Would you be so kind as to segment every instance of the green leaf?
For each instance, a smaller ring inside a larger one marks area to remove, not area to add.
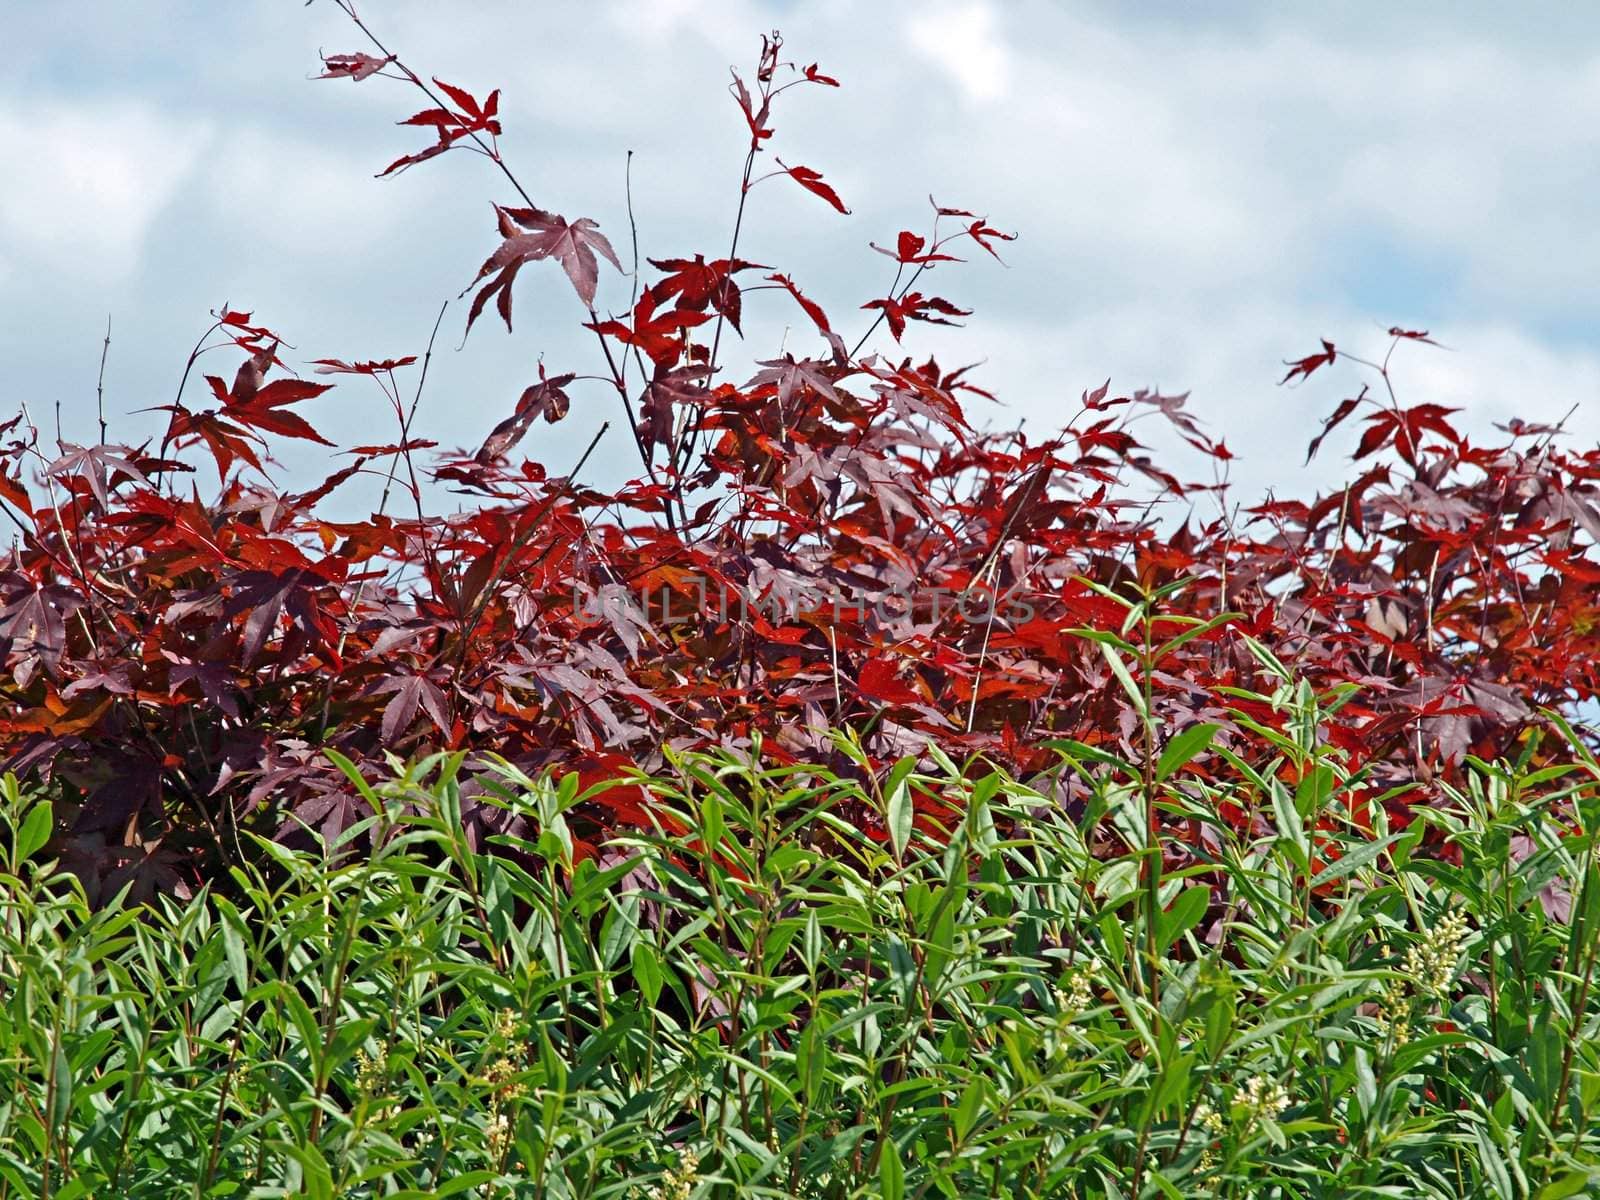
[[[1376,1079],[1366,1047],[1357,1045],[1353,1052],[1353,1064],[1356,1084],[1355,1093],[1363,1117],[1370,1118],[1376,1107],[1378,1099],[1378,1091]]]
[[[1344,854],[1315,876],[1312,886],[1319,887],[1337,880],[1369,865],[1403,835],[1395,834],[1379,840],[1364,842],[1354,850]]]
[[[497,1178],[496,1172],[480,1169],[453,1177],[447,1182],[442,1182],[437,1189],[425,1194],[439,1199],[459,1195],[481,1186]]]
[[[815,1099],[819,1094],[825,1079],[829,1058],[829,1051],[821,1023],[813,1021],[808,1023],[799,1040],[796,1055],[800,1087],[808,1097]]]
[[[73,1074],[72,1067],[63,1046],[59,1042],[53,1046],[52,1086],[53,1106],[48,1115],[57,1130],[68,1129],[68,1118],[72,1108]]]
[[[382,812],[382,805],[359,769],[351,760],[336,750],[324,747],[324,754],[351,782],[358,792],[369,804],[375,812]]]
[[[1270,780],[1269,793],[1281,844],[1291,849],[1297,866],[1303,871],[1309,867],[1310,853],[1309,843],[1295,803],[1278,780]]]
[[[1480,1124],[1474,1124],[1473,1131],[1478,1147],[1479,1165],[1487,1182],[1492,1186],[1492,1194],[1504,1200],[1513,1200],[1517,1195],[1506,1163],[1489,1130]],[[1539,1197],[1545,1197],[1548,1188],[1538,1193]],[[1572,1193],[1555,1193],[1561,1195],[1568,1195]]]
[[[212,898],[220,915],[220,926],[224,955],[233,979],[241,994],[249,991],[249,960],[245,943],[248,931],[236,907],[224,897],[216,896]]]
[[[898,761],[891,770],[886,786],[886,825],[897,860],[902,860],[911,835],[914,810],[911,793],[907,780],[915,765],[915,759],[909,756]]]
[[[807,910],[803,934],[801,951],[802,959],[808,970],[814,973],[822,959],[823,945],[820,923],[816,910],[812,908]]]
[[[1177,940],[1199,923],[1208,909],[1211,895],[1210,888],[1205,885],[1193,885],[1183,890],[1169,908],[1161,914],[1158,925],[1158,950],[1165,951]]]
[[[1199,723],[1186,728],[1171,739],[1161,754],[1156,771],[1157,782],[1163,781],[1187,764],[1209,745],[1220,726],[1214,723]]]
[[[1534,1200],[1558,1200],[1579,1194],[1592,1183],[1600,1182],[1600,1174],[1579,1170],[1571,1170],[1564,1175],[1541,1188],[1534,1196]]]
[[[1237,1004],[1232,986],[1218,986],[1217,999],[1206,1015],[1205,1042],[1208,1056],[1214,1060],[1219,1059],[1236,1024]]]
[[[1240,635],[1248,650],[1267,671],[1286,684],[1293,681],[1291,674],[1281,661],[1264,645],[1256,639],[1248,635]]]
[[[53,826],[53,806],[48,800],[35,805],[29,812],[17,833],[15,845],[15,863],[19,865],[32,857],[49,839]]]
[[[1144,721],[1149,721],[1149,715],[1143,694],[1117,650],[1105,642],[1100,642],[1100,647],[1113,673],[1131,700],[1136,711]]]
[[[882,1200],[903,1200],[905,1193],[905,1174],[898,1147],[892,1137],[884,1137],[879,1166],[879,1178]]]
[[[708,792],[701,803],[702,831],[705,847],[708,853],[716,849],[722,841],[724,830],[724,816],[721,798],[713,792]]]
[[[609,969],[620,959],[624,951],[630,947],[638,933],[640,904],[639,891],[634,890],[623,893],[620,898],[615,898],[602,926],[598,949],[601,965]]]
[[[1205,621],[1197,623],[1164,643],[1154,652],[1153,661],[1158,663],[1173,651],[1191,640],[1230,622],[1242,619],[1245,614],[1233,612],[1224,612]]]
[[[631,968],[635,979],[646,1002],[652,1007],[656,1005],[663,986],[664,978],[661,963],[653,945],[641,938],[634,941],[630,951]]]
[[[975,1125],[984,1099],[985,1085],[981,1076],[971,1080],[962,1091],[954,1117],[955,1128],[958,1140],[964,1141]]]

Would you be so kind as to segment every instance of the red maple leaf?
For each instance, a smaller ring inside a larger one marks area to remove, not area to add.
[[[314,78],[322,79],[345,78],[361,81],[380,71],[383,67],[394,61],[395,56],[391,55],[380,59],[364,53],[358,52],[353,54],[323,55],[324,72]]]
[[[479,463],[488,463],[503,456],[523,437],[534,422],[541,416],[551,425],[561,419],[569,412],[570,400],[564,389],[576,376],[572,373],[546,378],[541,364],[539,382],[526,388],[519,399],[514,413],[494,428],[474,457]]]
[[[46,474],[49,478],[79,478],[85,481],[103,509],[109,507],[109,492],[126,479],[150,485],[144,473],[129,459],[132,453],[128,448],[102,445],[87,448],[61,442],[62,455],[47,467]]]
[[[861,666],[858,679],[858,687],[863,696],[886,704],[897,705],[920,704],[923,698],[898,677],[895,663],[886,658],[878,657],[869,659]]]
[[[1400,410],[1384,409],[1366,418],[1369,424],[1353,458],[1358,460],[1371,454],[1392,441],[1395,449],[1408,464],[1416,467],[1422,434],[1426,431],[1437,433],[1454,446],[1460,443],[1460,436],[1444,417],[1458,409],[1431,404],[1423,404]]]
[[[730,87],[744,115],[751,132],[752,146],[772,136],[773,131],[768,124],[770,109],[770,97],[764,95],[759,110],[754,106],[750,93],[736,72]]]
[[[673,428],[674,414],[681,405],[701,405],[708,394],[704,381],[709,376],[710,368],[703,365],[692,365],[659,372],[646,387],[641,404],[642,430],[648,444],[669,444]]]
[[[1357,396],[1344,399],[1330,416],[1324,420],[1322,429],[1309,445],[1306,461],[1309,464],[1327,435],[1338,425],[1349,416],[1366,397],[1369,388],[1365,384]]]
[[[385,708],[380,727],[382,739],[387,744],[391,744],[411,726],[419,706],[442,733],[450,729],[443,694],[433,682],[420,675],[390,676],[381,681],[374,690],[376,695],[392,694],[392,698]]]
[[[959,323],[945,318],[970,315],[970,310],[964,310],[938,297],[925,297],[919,292],[907,292],[898,297],[890,297],[869,302],[863,305],[863,309],[881,309],[896,340],[901,340],[907,320],[944,325],[954,325]]]
[[[847,214],[851,211],[845,206],[835,190],[823,180],[821,174],[815,170],[806,166],[787,167],[779,160],[775,160],[780,168],[803,187],[824,199],[842,214]]]
[[[523,264],[553,256],[561,263],[584,305],[592,308],[598,279],[597,250],[621,272],[623,268],[613,248],[590,218],[581,218],[569,225],[563,217],[535,208],[507,208],[496,205],[500,233],[505,241],[487,260],[464,294],[491,272],[499,272],[472,300],[467,327],[469,331],[490,296],[498,293],[497,308],[511,331],[511,285]]]
[[[1018,235],[1005,233],[987,225],[984,219],[976,219],[966,230],[967,235],[998,261],[1004,262],[991,244],[992,240],[1014,241]]]
[[[215,395],[222,401],[229,416],[240,424],[267,430],[288,437],[315,441],[327,445],[333,445],[296,414],[280,411],[287,405],[317,396],[331,389],[332,384],[318,384],[296,379],[279,379],[261,388],[249,387],[240,395],[240,380],[236,378],[234,391],[225,390],[221,379],[215,376],[205,376]]]
[[[455,112],[441,106],[420,111],[400,122],[401,125],[428,126],[436,129],[439,141],[421,151],[396,160],[379,173],[380,178],[402,170],[447,151],[461,138],[483,132],[497,136],[503,131],[497,117],[499,97],[498,88],[481,104],[467,91],[434,78],[433,82],[455,102],[459,110]]]
[[[349,363],[336,359],[326,359],[312,360],[317,366],[316,373],[322,374],[337,373],[347,373],[373,376],[381,372],[390,372],[400,367],[412,364],[416,361],[416,356],[410,355],[395,359],[387,359],[379,361],[364,361]]]
[[[681,259],[648,260],[655,268],[672,273],[649,288],[658,303],[677,297],[677,308],[702,311],[709,306],[725,318],[734,329],[742,335],[740,324],[742,304],[741,290],[731,277],[735,272],[751,269],[767,269],[763,265],[739,259],[720,259],[707,263],[702,255],[696,254],[693,260]]]
[[[847,357],[843,341],[833,330],[822,308],[804,295],[787,275],[779,273],[766,277],[770,281],[776,283],[785,288],[801,306],[833,348],[836,361],[842,362]]]
[[[26,514],[31,516],[34,511],[31,498],[20,479],[7,474],[4,470],[0,470],[0,497],[13,503]]]
[[[1321,367],[1332,363],[1338,355],[1333,343],[1322,338],[1323,351],[1305,357],[1299,360],[1285,360],[1285,364],[1291,368],[1280,381],[1280,385],[1288,382],[1297,376],[1306,377]]]
[[[686,307],[675,308],[656,315],[657,298],[653,289],[646,289],[640,295],[635,307],[631,326],[616,320],[594,323],[586,323],[585,327],[641,350],[660,368],[669,367],[683,355],[686,343],[685,334],[688,329],[702,324],[710,319],[709,314]]]
[[[909,231],[903,231],[898,235],[896,248],[891,250],[869,242],[871,249],[892,258],[902,264],[923,266],[942,261],[963,261],[953,256],[938,252],[938,243],[924,254],[926,239]]]

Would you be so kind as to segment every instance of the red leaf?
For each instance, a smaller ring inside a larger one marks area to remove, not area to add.
[[[1309,355],[1299,360],[1285,360],[1285,364],[1292,368],[1280,381],[1280,385],[1288,382],[1297,376],[1306,377],[1322,366],[1331,364],[1337,356],[1334,344],[1322,338],[1323,352]]]
[[[469,331],[490,296],[498,293],[497,306],[510,332],[511,326],[511,286],[520,268],[526,263],[554,256],[562,265],[584,305],[592,309],[598,278],[597,250],[621,272],[622,267],[613,248],[592,220],[583,217],[569,225],[561,216],[534,208],[496,208],[504,242],[484,263],[474,281],[461,295],[492,272],[499,272],[472,300],[467,327]]]
[[[462,138],[482,132],[496,137],[503,131],[497,117],[499,92],[493,92],[481,107],[471,93],[435,78],[434,82],[455,102],[460,111],[454,112],[440,106],[420,111],[398,123],[402,125],[434,127],[437,131],[438,141],[422,150],[395,160],[378,175],[383,177],[444,153]]]
[[[834,87],[839,87],[840,85],[837,79],[820,73],[818,63],[812,63],[805,68],[803,74],[807,81]]]
[[[419,152],[404,156],[391,162],[377,177],[383,177],[432,158],[450,149],[454,141],[441,130],[441,140]]]
[[[34,513],[30,497],[20,481],[0,470],[0,497],[8,500],[30,516]]]
[[[882,657],[867,660],[860,669],[858,687],[863,696],[886,704],[897,705],[920,704],[923,697],[898,678],[895,663]]]
[[[686,343],[685,334],[688,329],[702,324],[710,319],[709,314],[688,308],[675,308],[655,316],[656,298],[653,289],[645,289],[635,306],[632,326],[614,320],[586,324],[587,328],[616,339],[626,345],[635,346],[644,351],[658,368],[670,367],[683,355]]]
[[[659,303],[677,296],[677,307],[703,311],[708,305],[724,317],[741,337],[740,323],[742,304],[741,290],[731,277],[735,272],[751,269],[766,269],[763,265],[736,259],[721,259],[708,263],[698,253],[693,260],[680,259],[648,260],[654,267],[672,273],[648,289]]]
[[[1390,440],[1402,422],[1391,412],[1386,410],[1374,414],[1366,419],[1371,423],[1359,443],[1353,459],[1357,461],[1375,452]]]
[[[540,366],[541,381],[524,389],[512,415],[497,425],[474,456],[477,461],[486,464],[504,456],[524,436],[535,420],[541,416],[552,424],[563,418],[569,410],[570,400],[563,388],[576,377],[570,373],[546,379]]]
[[[326,70],[315,79],[350,78],[356,81],[364,80],[395,60],[393,55],[380,59],[364,53],[359,52],[352,54],[344,54],[321,57]]]
[[[990,242],[994,240],[1012,241],[1016,240],[1017,234],[1008,234],[987,225],[983,219],[973,221],[965,232],[997,261],[1003,262]]]
[[[787,167],[780,160],[776,160],[779,167],[803,187],[824,199],[842,214],[848,214],[849,210],[832,187],[824,182],[819,172],[805,166]]]
[[[333,385],[316,383],[295,379],[279,379],[269,384],[253,394],[245,403],[251,408],[275,408],[318,396],[332,389]]]
[[[335,445],[316,432],[310,424],[296,414],[275,409],[247,407],[233,410],[231,415],[242,424],[292,438],[307,440],[330,446]]]
[[[909,231],[902,231],[898,236],[896,249],[890,250],[869,242],[871,248],[903,264],[924,266],[943,261],[962,261],[956,257],[933,250],[923,253],[923,249],[926,244],[925,239]]]
[[[337,359],[328,359],[312,360],[318,365],[315,373],[323,374],[336,373],[348,373],[372,376],[382,372],[389,372],[400,367],[412,364],[416,361],[416,356],[410,355],[397,359],[387,359],[380,361],[364,361],[351,364]]]
[[[787,275],[777,273],[767,277],[769,281],[777,283],[786,289],[796,300],[822,333],[827,334],[832,332],[828,319],[820,306],[803,295]]]
[[[969,211],[955,208],[941,206],[929,195],[929,202],[934,208],[937,216],[945,216],[969,218],[976,217],[974,213]]]
[[[1412,331],[1397,327],[1391,327],[1388,331],[1389,335],[1398,338],[1414,340],[1437,346],[1437,342],[1430,338],[1427,331]]]
[[[461,124],[460,118],[449,110],[444,108],[431,108],[415,113],[397,123],[404,125],[437,127],[441,132]]]
[[[1366,396],[1369,389],[1364,384],[1362,390],[1356,397],[1345,398],[1324,422],[1320,432],[1309,444],[1306,461],[1309,464],[1326,436],[1337,426],[1350,415]]]
[[[942,325],[958,324],[946,317],[970,315],[970,310],[962,310],[949,302],[937,297],[924,297],[921,293],[909,292],[897,298],[892,297],[871,301],[861,307],[865,309],[882,309],[891,331],[897,341],[901,339],[907,319]]]
[[[436,441],[421,439],[407,439],[401,443],[355,446],[343,453],[365,456],[392,455],[432,448],[438,445]]]
[[[448,729],[443,696],[437,686],[422,676],[411,675],[384,680],[376,690],[378,695],[392,691],[393,697],[386,707],[382,718],[380,730],[384,742],[392,745],[410,726],[420,705],[440,732]]]
[[[826,316],[820,306],[803,295],[788,276],[779,273],[768,276],[767,279],[784,287],[801,306],[833,348],[836,360],[842,362],[846,357],[846,352],[841,338],[833,332]]]
[[[731,88],[746,120],[752,136],[752,146],[771,137],[773,131],[767,123],[770,109],[770,99],[764,96],[760,109],[755,109],[749,93],[741,78],[734,72]]]
[[[482,118],[486,112],[486,108],[480,106],[472,94],[461,88],[454,86],[434,77],[433,82],[451,98],[463,113],[475,119]],[[491,93],[487,107],[497,106],[498,91]]]

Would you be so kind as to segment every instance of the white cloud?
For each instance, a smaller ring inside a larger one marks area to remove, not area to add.
[[[907,37],[911,47],[954,79],[971,100],[996,101],[1007,92],[1010,55],[997,27],[995,7],[991,3],[976,2],[956,5],[936,6],[913,17],[907,24]]]
[[[1512,22],[1501,10],[1356,4],[1330,24],[1291,6],[1131,6],[987,0],[806,0],[635,0],[484,3],[444,13],[433,0],[393,0],[374,28],[416,68],[478,91],[504,87],[502,148],[538,204],[593,218],[624,248],[623,161],[629,148],[642,254],[725,253],[747,133],[726,91],[730,63],[748,74],[763,33],[782,28],[788,57],[819,63],[844,89],[798,89],[781,99],[772,150],[823,172],[856,212],[846,219],[783,178],[752,194],[740,254],[789,272],[849,330],[893,269],[864,246],[924,225],[927,192],[1022,233],[1002,269],[980,253],[925,280],[929,290],[977,310],[970,330],[912,329],[904,351],[950,364],[988,358],[979,376],[1011,403],[993,419],[1059,425],[1086,386],[1193,390],[1193,406],[1238,453],[1241,485],[1313,486],[1341,473],[1339,433],[1308,473],[1298,468],[1318,420],[1356,377],[1323,373],[1298,392],[1275,387],[1283,358],[1315,349],[1317,336],[1382,352],[1381,321],[1429,326],[1455,353],[1417,347],[1396,368],[1406,400],[1468,405],[1474,431],[1508,415],[1557,417],[1576,400],[1591,436],[1599,433],[1600,226],[1590,214],[1600,183],[1600,58],[1568,12],[1556,24]],[[426,134],[389,124],[413,110],[405,89],[386,82],[306,84],[318,48],[352,50],[361,42],[332,5],[229,4],[188,19],[146,19],[115,0],[82,0],[82,29],[69,36],[41,17],[14,42],[40,112],[15,101],[1,109],[0,154],[24,166],[0,193],[0,280],[52,271],[86,299],[120,276],[148,310],[193,307],[191,292],[258,296],[263,316],[338,340],[307,354],[387,355],[411,324],[427,328],[436,298],[461,286],[494,242],[487,204],[509,190],[483,160],[454,154],[381,184],[370,175]],[[539,352],[563,369],[587,369],[594,350],[554,269],[519,283],[516,336],[483,325],[460,355],[439,356],[434,377],[463,398],[449,417],[477,434],[492,425]],[[810,332],[788,297],[768,291],[747,300],[748,357],[766,357],[788,325],[791,349]],[[139,247],[180,187],[184,228],[162,222],[157,237],[195,234],[195,262],[140,263]],[[0,330],[0,360],[15,362],[82,319],[64,300],[28,337]],[[350,273],[345,248],[382,270],[384,303]],[[126,61],[116,105],[81,96]],[[195,45],[250,45],[248,63],[193,52]],[[127,390],[168,387],[169,361]],[[549,430],[551,460],[566,460],[566,425]],[[184,354],[159,334],[149,357]],[[628,291],[608,274],[603,305]],[[352,345],[379,329],[381,345]]]
[[[381,240],[411,204],[430,203],[430,188],[413,178],[403,205],[396,205],[392,181],[377,181],[372,175],[384,165],[384,150],[368,146],[359,147],[362,158],[263,126],[232,128],[204,165],[204,182],[211,210],[254,247],[266,245],[311,257],[336,251],[360,250]],[[416,136],[417,145],[426,144],[426,135]]]
[[[0,275],[26,267],[77,277],[88,288],[118,282],[138,265],[144,237],[165,205],[185,185],[209,139],[209,122],[168,118],[136,100],[81,104],[62,99],[31,110],[10,104],[0,112],[0,159],[15,167],[0,194]]]

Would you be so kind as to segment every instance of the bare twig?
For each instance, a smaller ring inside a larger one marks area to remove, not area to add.
[[[107,440],[107,424],[104,405],[104,377],[111,336],[111,318],[108,313],[107,323],[97,381],[97,410],[99,426],[99,444],[104,445]]]

